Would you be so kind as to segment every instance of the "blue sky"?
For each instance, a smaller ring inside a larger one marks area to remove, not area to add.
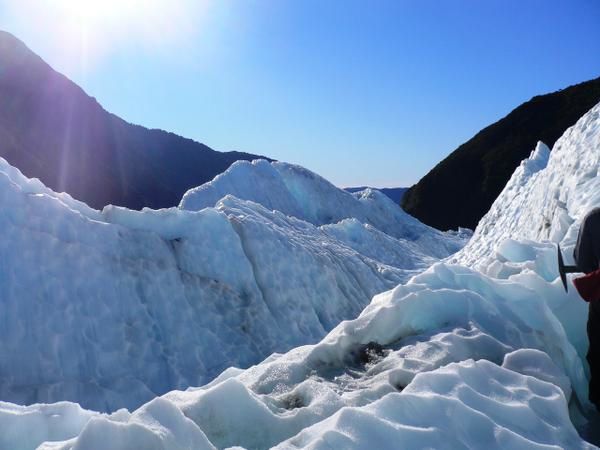
[[[317,172],[338,185],[410,186],[465,140],[533,96],[600,76],[600,2],[593,0],[570,1],[534,0],[391,1],[319,0],[145,0],[105,0],[0,0],[0,28],[12,32],[56,69],[66,74],[110,111],[131,122],[168,130],[199,141],[216,149],[245,151],[299,164]]]

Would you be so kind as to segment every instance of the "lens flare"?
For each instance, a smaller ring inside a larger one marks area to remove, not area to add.
[[[48,0],[51,4],[59,9],[67,20],[81,21],[83,23],[101,22],[108,19],[115,19],[122,18],[133,10],[137,9],[142,6],[142,2],[138,0]]]
[[[170,51],[194,39],[203,28],[208,9],[217,3],[207,0],[9,0],[3,13],[6,21],[13,24],[12,28],[34,28],[38,36],[44,36],[44,45],[62,57],[63,63],[57,62],[60,69],[73,74],[72,65],[76,63],[91,68],[111,54],[127,47],[150,51],[155,55],[162,50]]]

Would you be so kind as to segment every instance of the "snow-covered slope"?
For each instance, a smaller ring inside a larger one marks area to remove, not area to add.
[[[586,306],[573,291],[566,295],[557,276],[554,243],[515,240],[550,237],[568,244],[576,235],[577,223],[587,208],[600,205],[600,186],[596,186],[600,149],[600,104],[586,115],[556,143],[545,168],[532,167],[545,159],[543,146],[521,167],[476,234],[476,240],[469,246],[477,252],[472,258],[466,250],[456,258],[472,267],[441,262],[406,283],[375,297],[358,318],[341,323],[317,344],[299,347],[284,354],[276,354],[248,370],[230,369],[202,388],[170,392],[132,413],[121,411],[109,416],[86,412],[70,404],[31,407],[0,404],[0,423],[8,423],[22,431],[0,438],[4,448],[79,449],[110,442],[112,448],[222,448],[237,445],[249,448],[489,448],[593,448],[579,437],[571,421],[582,423],[589,408],[584,358]],[[41,424],[31,436],[24,431],[36,423]],[[512,211],[512,220],[495,225]]]
[[[321,227],[227,194],[212,207],[197,212],[178,209],[133,211],[112,206],[98,212],[64,194],[56,194],[36,180],[29,180],[0,158],[0,226],[3,232],[0,244],[0,399],[24,404],[70,400],[96,410],[111,411],[121,407],[134,408],[168,390],[204,384],[229,366],[247,367],[276,351],[284,351],[298,345],[316,342],[341,321],[356,316],[376,293],[392,288],[447,254],[464,244],[463,237],[443,234],[422,225],[420,239],[401,239],[404,222],[400,220],[394,237],[354,219]],[[400,209],[392,203],[350,198],[350,204],[361,204],[362,210],[392,227]],[[328,197],[346,193],[335,190],[325,193],[324,203],[336,203]]]

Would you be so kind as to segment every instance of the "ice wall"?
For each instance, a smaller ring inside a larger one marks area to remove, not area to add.
[[[230,366],[246,367],[275,352],[317,341],[342,320],[356,316],[375,294],[392,287],[433,263],[442,247],[458,248],[461,239],[434,233],[423,238],[446,239],[444,243],[422,246],[417,242],[391,237],[369,225],[352,221],[320,227],[251,202],[226,195],[213,207],[194,212],[178,209],[133,211],[113,206],[98,212],[64,194],[57,194],[0,160],[0,226],[3,231],[0,249],[0,399],[24,404],[70,400],[103,412],[123,407],[134,408],[168,390],[202,385]]]

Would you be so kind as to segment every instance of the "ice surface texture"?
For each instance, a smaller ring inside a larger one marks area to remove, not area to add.
[[[562,288],[557,282],[539,292],[518,282],[495,280],[465,267],[437,264],[406,284],[376,297],[357,319],[341,323],[317,345],[300,347],[283,355],[276,355],[245,371],[231,370],[203,388],[169,392],[158,400],[171,422],[161,421],[145,412],[152,402],[132,414],[121,411],[110,416],[98,415],[62,443],[45,444],[40,448],[89,448],[79,442],[99,443],[103,432],[114,444],[112,448],[130,448],[141,442],[158,442],[149,448],[171,448],[162,443],[164,423],[172,423],[168,430],[174,442],[187,442],[191,435],[208,439],[217,449],[237,445],[249,448],[268,448],[275,445],[285,448],[366,448],[375,441],[378,448],[397,448],[398,441],[406,444],[403,448],[541,448],[589,448],[576,433],[569,417],[568,402],[585,404],[586,384],[582,363],[551,308],[545,304],[542,293],[560,295]],[[27,416],[33,407],[10,406],[13,416]],[[52,421],[72,423],[57,412]],[[78,418],[77,425],[84,423],[86,416]],[[473,362],[471,358],[489,360]]]
[[[583,443],[570,423],[563,393],[555,385],[505,369],[485,360],[475,362],[470,360],[460,363],[454,363],[432,372],[419,374],[403,392],[390,394],[364,407],[345,407],[331,417],[303,431],[297,436],[279,445],[278,449],[301,448],[321,449],[344,448],[463,449],[586,448],[593,448]]]

